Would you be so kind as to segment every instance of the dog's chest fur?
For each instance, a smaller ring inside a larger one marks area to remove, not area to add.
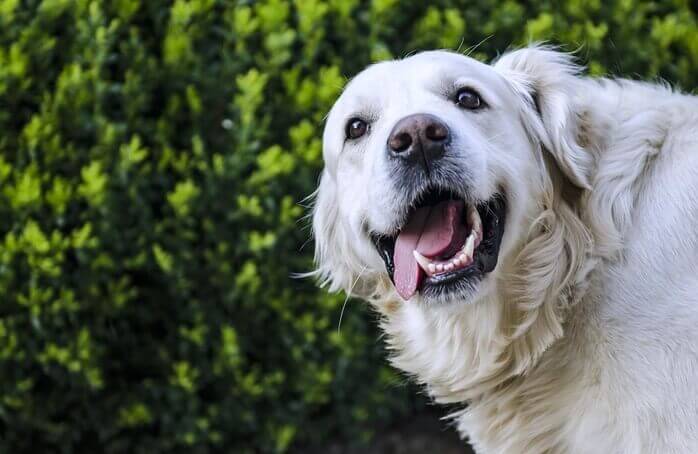
[[[564,336],[545,352],[532,369],[525,374],[500,381],[501,365],[483,365],[487,360],[464,350],[478,346],[462,344],[463,337],[455,336],[455,340],[447,341],[445,332],[456,326],[432,319],[428,326],[419,323],[415,316],[410,327],[412,335],[399,337],[399,342],[406,342],[411,347],[392,358],[394,364],[424,382],[436,401],[442,403],[468,402],[466,408],[453,414],[453,423],[464,438],[468,438],[478,453],[679,453],[698,452],[697,422],[698,402],[694,387],[698,378],[695,334],[683,338],[693,345],[678,345],[681,340],[668,332],[663,340],[643,338],[645,331],[640,326],[636,333],[628,333],[626,326],[627,320],[618,320],[616,311],[606,311],[605,306],[615,301],[601,301],[598,295],[590,295],[573,308]],[[685,336],[696,319],[695,314],[692,322],[686,321],[679,336]],[[462,336],[469,335],[472,325],[462,324]]]

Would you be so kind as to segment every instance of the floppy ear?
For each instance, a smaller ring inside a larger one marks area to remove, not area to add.
[[[313,195],[314,199],[312,228],[315,242],[315,270],[307,275],[317,278],[322,286],[327,286],[330,292],[342,290],[348,294],[357,295],[371,294],[370,284],[365,267],[357,255],[352,243],[356,243],[357,239],[352,236],[351,231],[340,216],[337,192],[337,184],[333,176],[325,169],[322,173],[319,186]],[[359,282],[360,277],[364,278]]]
[[[517,373],[522,373],[534,365],[553,341],[563,335],[563,325],[568,309],[577,302],[586,290],[587,276],[593,263],[590,255],[593,247],[593,239],[589,229],[579,216],[578,191],[570,191],[572,185],[589,190],[594,161],[594,150],[600,143],[594,132],[589,113],[582,110],[576,96],[583,88],[579,74],[581,68],[573,63],[571,56],[548,47],[536,46],[504,54],[493,66],[502,75],[522,99],[520,115],[527,131],[540,145],[545,171],[540,203],[541,210],[530,226],[524,245],[513,262],[506,283],[507,294],[512,304],[503,306],[506,313],[504,317],[511,333],[511,343],[506,352],[512,368]]]
[[[552,47],[534,46],[505,54],[495,62],[494,68],[508,80],[516,92],[524,98],[526,104],[537,111],[537,122],[525,122],[553,157],[564,174],[572,183],[581,188],[589,189],[593,160],[592,152],[584,147],[591,142],[585,135],[582,116],[574,101],[575,94],[581,89],[578,76],[582,68],[573,63],[572,57],[568,54],[556,51]]]
[[[336,183],[332,181],[332,176],[323,170],[318,187],[313,195],[314,201],[312,215],[312,227],[315,244],[314,260],[316,268],[311,275],[317,278],[321,286],[328,286],[330,291],[336,291],[344,288],[348,289],[351,284],[345,283],[346,279],[341,276],[349,274],[340,271],[344,266],[338,258],[342,255],[340,251],[342,239],[342,230],[339,224],[338,202],[336,198]]]

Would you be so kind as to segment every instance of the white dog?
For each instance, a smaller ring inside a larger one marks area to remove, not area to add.
[[[437,403],[463,403],[463,409],[452,416],[462,436],[469,438],[478,453],[698,453],[698,99],[659,85],[620,80],[583,78],[569,56],[541,46],[507,53],[490,66],[453,52],[435,51],[370,66],[350,82],[330,112],[323,137],[325,166],[317,193],[313,222],[318,277],[333,290],[340,289],[371,301],[380,314],[395,365],[425,385]]]

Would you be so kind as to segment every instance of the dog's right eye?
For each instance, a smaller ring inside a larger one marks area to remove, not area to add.
[[[475,110],[479,109],[484,106],[484,102],[478,92],[471,88],[467,87],[459,90],[455,97],[455,102],[459,107],[471,110]]]
[[[351,118],[347,123],[345,132],[346,138],[352,140],[357,139],[365,135],[368,129],[368,124],[363,120],[359,118]]]

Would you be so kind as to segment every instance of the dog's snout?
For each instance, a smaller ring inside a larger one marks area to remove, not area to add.
[[[389,151],[393,156],[410,160],[415,160],[425,164],[440,157],[443,153],[450,138],[450,133],[446,124],[437,117],[429,114],[414,114],[403,118],[395,125],[388,139],[388,145]]]

